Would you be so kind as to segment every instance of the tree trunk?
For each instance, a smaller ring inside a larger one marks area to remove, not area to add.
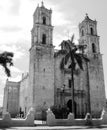
[[[74,77],[73,72],[73,68],[71,68],[71,80],[72,81],[71,84],[72,82],[71,87],[72,101],[72,112],[74,115]]]

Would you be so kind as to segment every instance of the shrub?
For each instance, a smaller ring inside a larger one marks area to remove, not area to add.
[[[65,106],[62,107],[58,106],[60,107],[54,106],[52,106],[51,109],[54,114],[56,119],[67,119],[69,113],[69,109]]]

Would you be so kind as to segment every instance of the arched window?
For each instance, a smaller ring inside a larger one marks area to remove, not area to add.
[[[84,30],[82,30],[81,34],[82,32],[82,36],[84,36]]]
[[[91,35],[95,34],[94,33],[94,31],[92,27],[91,26],[90,31]]]
[[[46,24],[46,17],[43,17],[42,21],[43,19],[43,24]]]
[[[94,43],[92,43],[92,52],[95,53],[96,53],[96,47]]]
[[[42,44],[46,44],[46,34],[43,34],[42,37]]]

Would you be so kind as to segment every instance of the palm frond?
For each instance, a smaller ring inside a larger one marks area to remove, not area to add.
[[[5,72],[9,78],[11,76],[10,71],[6,64],[2,64],[3,68],[4,66]]]
[[[78,47],[78,49],[83,50],[81,49],[86,49],[87,45],[77,45]]]
[[[77,53],[78,50],[82,50],[82,52],[83,52],[86,47],[86,45],[75,45],[73,42],[74,38],[74,34],[71,38],[71,40],[64,41],[64,39],[61,44],[60,44],[63,50],[64,48],[67,52],[64,56],[61,62],[61,64],[60,68],[64,68],[64,65],[66,65],[68,61],[69,57],[71,59],[71,63],[68,68],[72,68],[74,71],[75,69],[76,64],[78,64],[79,68],[83,70],[83,60],[87,62],[89,62],[89,60],[83,53]]]
[[[71,38],[71,43],[73,43],[74,39],[74,33]]]
[[[76,68],[76,63],[74,63],[76,62],[72,63],[67,67],[70,69],[72,68],[74,71]]]
[[[6,66],[5,71],[8,77],[10,77],[11,76],[9,68],[7,68]]]
[[[63,57],[60,63],[60,69],[63,70],[64,68],[65,62],[65,58]]]
[[[76,59],[78,66],[81,67],[79,68],[83,70],[83,63],[82,58],[80,54],[76,54],[75,52],[75,61]]]
[[[84,55],[84,50],[86,49],[87,45],[77,45],[78,50],[82,52]]]
[[[54,57],[56,57],[62,54],[63,55],[64,55],[68,52],[65,50],[61,50],[63,49],[59,50],[58,51],[54,53]]]
[[[9,78],[11,76],[10,71],[11,70],[7,67],[8,65],[11,66],[13,65],[13,63],[12,59],[14,55],[12,52],[4,52],[0,54],[0,64],[4,67],[5,71],[5,72]]]
[[[64,58],[65,60],[65,65],[66,65],[70,57],[70,53],[67,53]]]
[[[61,45],[60,43],[61,48],[67,51],[71,50],[71,46],[69,40],[67,41],[62,41]]]
[[[83,60],[86,62],[90,62],[90,60],[86,55],[82,55]]]
[[[78,48],[76,46],[72,49],[72,53],[75,54],[77,52]]]
[[[72,67],[71,63],[68,67],[70,70]]]
[[[5,51],[5,52],[2,53],[1,56],[8,57],[13,57],[14,55],[14,53]]]

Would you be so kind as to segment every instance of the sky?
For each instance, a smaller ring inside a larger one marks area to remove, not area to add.
[[[16,81],[20,81],[21,79],[22,73],[28,72],[29,70],[29,50],[31,46],[31,31],[33,24],[33,14],[38,4],[41,5],[41,0],[1,0],[0,3],[0,53],[4,51],[10,51],[14,53],[14,57],[13,59],[14,65],[11,69],[12,77],[8,80]],[[106,49],[107,47],[106,39],[107,29],[107,14],[106,16],[107,9],[106,4],[107,6],[107,0],[44,0],[44,6],[49,9],[51,8],[52,10],[52,25],[54,26],[53,35],[53,43],[58,49],[58,45],[62,42],[60,41],[65,40],[69,38],[74,34],[75,34],[75,42],[78,42],[79,36],[78,24],[85,18],[85,14],[88,13],[88,15],[91,19],[95,20],[95,18],[98,22],[97,28],[98,32],[98,34],[100,37],[100,50],[103,55],[103,64],[104,70],[105,84],[106,96],[107,94],[107,59],[106,61],[107,53]],[[2,106],[4,90],[5,85],[7,77],[5,73],[3,68],[0,66],[0,106]]]

